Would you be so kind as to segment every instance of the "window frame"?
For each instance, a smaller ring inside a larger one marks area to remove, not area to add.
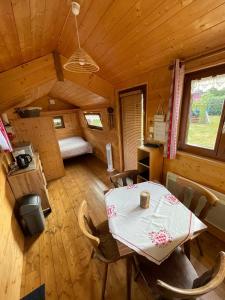
[[[53,124],[55,129],[60,129],[65,128],[65,124],[64,121],[63,116],[54,116],[53,119]],[[59,118],[61,121],[61,126],[57,126],[56,128],[54,121],[55,118]]]
[[[84,118],[86,122],[88,128],[92,129],[103,130],[103,126],[102,117],[100,112],[85,112],[84,114]],[[89,124],[87,118],[86,120],[86,115],[98,115],[102,125],[102,127],[98,126],[92,125]]]
[[[223,106],[219,125],[214,149],[209,149],[201,147],[189,145],[185,142],[188,126],[188,119],[191,99],[190,95],[191,83],[192,80],[200,79],[205,77],[214,76],[218,75],[225,74],[225,65],[220,65],[218,66],[204,69],[186,74],[184,80],[184,85],[182,101],[180,119],[180,126],[178,146],[178,150],[179,150],[206,157],[212,158],[225,161],[225,140],[223,136],[225,136],[222,132],[224,121],[225,123],[225,100]]]

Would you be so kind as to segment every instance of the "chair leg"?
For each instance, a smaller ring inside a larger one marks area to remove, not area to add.
[[[199,237],[196,238],[197,245],[199,249],[200,255],[203,256],[203,252],[202,247],[200,243]]]
[[[93,248],[89,261],[90,261],[94,258],[95,252]]]
[[[132,260],[130,256],[128,256],[127,259],[127,300],[131,300],[131,288],[132,272]]]
[[[190,261],[190,250],[191,252],[190,247],[190,240],[184,243],[184,250],[185,254],[188,258]]]
[[[109,264],[105,263],[105,267],[103,277],[103,282],[102,295],[101,299],[104,300],[106,287],[107,279],[108,269],[108,265]]]
[[[140,274],[140,268],[138,260],[135,254],[132,256],[132,258],[135,272],[134,281],[136,282],[138,278],[138,277]]]

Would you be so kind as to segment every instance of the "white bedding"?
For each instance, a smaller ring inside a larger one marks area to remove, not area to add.
[[[58,141],[62,158],[64,159],[80,155],[87,153],[91,153],[93,152],[92,147],[90,144],[81,137],[76,136],[73,137],[65,138]]]

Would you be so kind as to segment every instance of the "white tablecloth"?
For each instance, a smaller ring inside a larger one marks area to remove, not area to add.
[[[178,246],[182,244],[192,236],[196,232],[207,228],[199,219],[162,185],[152,182],[145,182],[121,188],[112,189],[105,195],[105,199],[110,231],[115,238],[140,254],[146,257],[157,264],[163,262],[174,250]],[[150,194],[150,206],[147,210],[140,207],[140,193],[147,190]]]

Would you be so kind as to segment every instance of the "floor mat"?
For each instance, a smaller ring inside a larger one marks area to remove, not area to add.
[[[33,291],[29,294],[22,298],[21,300],[45,300],[45,284],[42,285]]]

